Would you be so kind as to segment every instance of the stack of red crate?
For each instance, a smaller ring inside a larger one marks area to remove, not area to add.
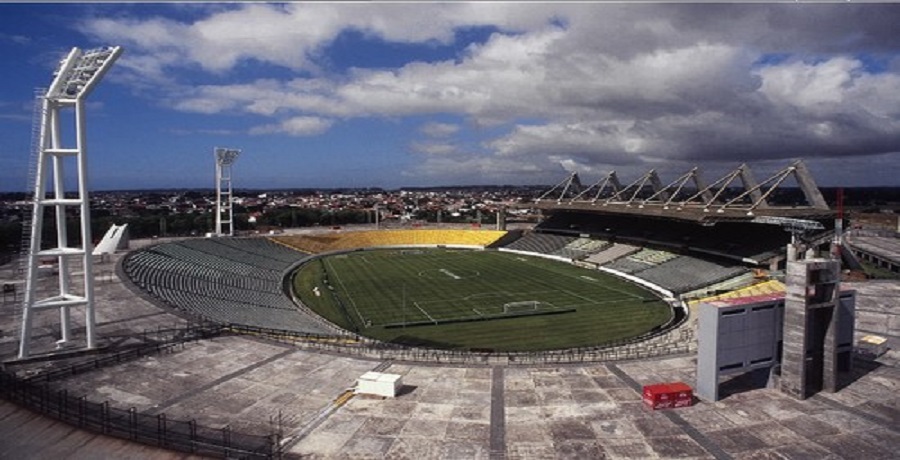
[[[670,408],[692,406],[693,398],[692,388],[687,384],[680,382],[664,383],[643,386],[643,402],[649,408],[654,410]]]

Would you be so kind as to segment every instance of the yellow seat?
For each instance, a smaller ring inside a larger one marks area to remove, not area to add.
[[[425,230],[380,230],[347,232],[318,235],[294,235],[271,237],[275,241],[300,251],[314,254],[324,252],[355,249],[369,247],[417,245],[450,245],[487,246],[495,242],[505,235],[506,231],[476,230],[429,229]]]

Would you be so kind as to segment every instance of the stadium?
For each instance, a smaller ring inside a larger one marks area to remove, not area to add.
[[[803,161],[796,161],[760,182],[744,164],[709,184],[696,167],[666,185],[654,169],[624,186],[614,172],[586,187],[574,173],[536,199],[517,205],[541,212],[540,223],[508,229],[505,209],[496,210],[496,229],[429,224],[415,228],[351,228],[303,229],[283,235],[233,236],[231,168],[238,151],[216,148],[217,231],[204,237],[128,241],[122,228],[113,227],[97,245],[70,246],[65,225],[57,225],[57,240],[41,244],[44,210],[79,206],[82,232],[89,233],[85,177],[79,176],[79,198],[65,197],[57,180],[52,198],[44,188],[51,174],[46,158],[83,157],[83,149],[42,142],[39,147],[32,233],[23,271],[11,264],[3,267],[4,300],[0,324],[2,457],[19,458],[601,458],[893,458],[898,443],[897,353],[856,335],[875,334],[897,339],[897,283],[841,282],[840,260],[851,269],[858,256],[896,262],[896,234],[844,234],[841,212],[830,209]],[[76,48],[62,64],[48,93],[41,133],[58,134],[58,110],[79,104],[119,52],[115,47],[81,54]],[[647,403],[647,388],[663,382],[684,382],[702,388],[704,363],[722,348],[740,357],[767,346],[772,356],[715,368],[715,394],[659,410]],[[824,349],[794,349],[791,303],[798,298],[815,304],[804,310],[802,340],[825,342]],[[747,334],[763,328],[758,318],[784,310],[781,337]],[[783,391],[798,360],[805,394]],[[828,325],[845,319],[844,292],[852,299],[849,327],[836,332]],[[701,320],[707,311],[722,312],[713,334]],[[849,378],[838,388],[831,387],[831,368]],[[381,382],[391,387],[388,395],[362,389]],[[797,266],[815,275],[797,282]],[[715,347],[701,346],[711,336]]]
[[[534,228],[494,230],[453,227],[331,229],[265,237],[204,237],[167,241],[132,241],[132,248],[100,261],[98,327],[103,344],[97,352],[51,351],[59,330],[55,317],[39,316],[34,341],[50,351],[29,359],[5,361],[5,377],[19,385],[10,399],[44,413],[45,419],[5,404],[9,420],[25,427],[51,419],[62,437],[44,449],[67,449],[73,442],[64,421],[85,429],[75,438],[86,441],[80,452],[129,452],[138,456],[164,455],[147,445],[203,455],[249,457],[289,456],[458,458],[645,457],[735,458],[742,453],[843,452],[848,443],[878,458],[889,457],[896,398],[876,402],[869,395],[896,380],[895,366],[857,369],[859,381],[840,392],[798,402],[770,389],[756,377],[740,376],[723,383],[724,400],[713,404],[701,403],[681,412],[654,413],[641,406],[640,385],[669,380],[692,381],[696,359],[696,305],[713,299],[783,295],[784,248],[795,238],[814,251],[832,242],[834,211],[813,206],[754,206],[753,201],[733,202],[722,213],[706,213],[687,204],[666,211],[659,188],[646,187],[625,203],[621,186],[602,209],[580,201],[592,188],[569,183],[533,203],[546,215]],[[353,394],[354,380],[368,371],[391,372],[405,377],[398,397],[386,400]],[[21,317],[6,309],[3,331],[16,330]],[[796,227],[801,221],[820,223],[818,230]],[[798,162],[784,171],[804,171]],[[15,343],[6,339],[4,357]],[[21,451],[27,440],[8,448]]]

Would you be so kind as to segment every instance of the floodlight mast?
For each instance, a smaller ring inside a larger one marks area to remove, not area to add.
[[[227,236],[233,236],[232,181],[231,166],[242,151],[237,149],[220,148],[216,147],[214,151],[216,162],[216,200],[217,204],[216,215],[216,236],[222,236],[226,235],[223,226],[228,225]],[[223,213],[227,213],[227,218],[223,218]]]
[[[84,51],[75,47],[61,60],[51,85],[43,96],[39,143],[34,188],[30,246],[28,251],[26,286],[18,357],[23,360],[31,354],[32,331],[35,314],[41,310],[58,309],[60,314],[60,338],[56,343],[58,349],[69,345],[71,323],[70,308],[84,307],[86,338],[86,349],[96,348],[90,205],[87,182],[85,100],[123,51],[117,46],[100,48]],[[39,263],[42,258],[55,258],[58,268],[58,294],[39,299],[37,288]],[[55,210],[57,242],[54,248],[42,249],[42,232],[44,212],[49,207]],[[66,207],[79,207],[81,245],[69,246],[66,222]],[[77,170],[77,198],[66,198],[64,184],[64,158],[74,157]],[[69,108],[74,109],[74,146],[65,146],[61,137],[61,111]],[[70,283],[69,259],[82,258],[83,286],[76,290]],[[48,182],[53,193],[48,197]]]

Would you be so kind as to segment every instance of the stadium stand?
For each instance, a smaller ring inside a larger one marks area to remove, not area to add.
[[[372,247],[426,245],[452,245],[486,247],[490,245],[505,235],[505,231],[480,230],[425,229],[421,230],[380,230],[334,233],[323,235],[296,235],[273,237],[275,241],[295,249],[312,254],[335,251]]]
[[[638,272],[636,276],[680,294],[707,286],[748,273],[748,269],[744,267],[723,265],[689,256],[680,256]]]
[[[537,233],[541,231],[581,235],[585,234],[615,242],[636,244],[642,246],[648,243],[654,245],[688,250],[739,260],[747,259],[761,262],[783,253],[785,245],[790,241],[790,234],[778,226],[737,222],[720,222],[710,226],[705,226],[694,223],[668,220],[662,226],[658,220],[633,216],[571,212],[555,212],[536,227]],[[828,222],[823,222],[827,228],[821,233],[830,233],[832,228]]]
[[[607,265],[608,268],[623,272],[632,274],[637,273],[676,258],[677,255],[667,251],[659,250],[648,248],[643,248],[636,252],[621,258]]]
[[[585,260],[588,262],[598,265],[604,265],[612,261],[631,254],[640,251],[639,247],[627,244],[615,243],[600,252],[588,256]]]
[[[855,258],[865,261],[884,270],[900,273],[900,235],[893,232],[883,232],[879,234],[867,231],[854,230],[845,235],[845,241]]]
[[[775,280],[769,280],[720,294],[693,299],[686,302],[690,311],[690,316],[695,322],[697,317],[697,309],[700,303],[722,300],[750,297],[773,296],[783,296],[785,292],[785,285],[781,281]]]
[[[171,307],[222,324],[232,324],[313,334],[326,334],[330,332],[316,318],[298,309],[289,298],[282,294],[282,278],[285,271],[298,260],[298,252],[264,239],[239,239],[218,238],[189,240],[160,244],[130,253],[123,261],[122,268],[131,281]]]
[[[595,253],[604,250],[612,244],[606,241],[587,238],[579,238],[569,243],[564,247],[554,252],[553,255],[557,255],[575,260],[581,260]]]
[[[518,240],[506,246],[507,249],[550,255],[555,254],[571,243],[577,240],[577,237],[571,236],[546,233],[531,232],[524,235]]]
[[[574,236],[537,232],[527,234],[505,248],[534,253],[555,255],[577,260],[582,259],[587,262],[646,280],[676,294],[686,293],[739,277],[745,277],[744,282],[750,282],[749,269],[739,265],[718,263],[687,255],[680,255],[665,250],[618,243],[613,244],[606,241]]]
[[[689,301],[689,306],[693,307],[703,302],[749,297],[769,295],[783,295],[785,291],[785,285],[781,281],[775,280],[769,280],[743,288],[738,289],[725,293]]]

